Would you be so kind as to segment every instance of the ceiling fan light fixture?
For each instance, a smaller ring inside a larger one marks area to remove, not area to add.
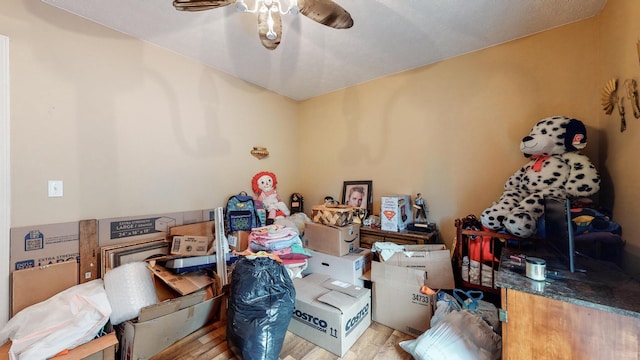
[[[254,13],[267,11],[271,12],[276,11],[283,15],[288,14],[295,14],[299,13],[298,2],[297,0],[253,0],[253,7],[249,7],[244,0],[236,0],[236,9],[241,12]],[[287,6],[283,6],[284,3]]]
[[[281,15],[290,14],[295,15],[301,13],[312,20],[324,25],[338,29],[345,29],[353,27],[353,20],[348,12],[332,0],[249,0],[250,6],[243,0],[173,0],[173,4],[176,9],[182,11],[202,11],[226,6],[235,3],[237,11],[258,14],[258,34],[263,46],[267,49],[273,50],[280,44],[282,33],[282,20]]]

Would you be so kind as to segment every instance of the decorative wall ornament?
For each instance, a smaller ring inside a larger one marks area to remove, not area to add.
[[[611,78],[606,84],[602,92],[602,102],[601,102],[603,109],[607,115],[611,114],[616,106],[617,105],[620,118],[620,131],[623,132],[626,130],[626,122],[624,104],[624,96],[618,96],[617,91],[617,78]],[[627,86],[627,96],[629,96],[633,107],[634,105],[634,116],[635,116],[637,105],[637,93],[635,84],[635,80],[631,79],[625,81],[625,86]],[[640,110],[638,112],[640,115]]]
[[[624,104],[624,97],[620,97],[618,103],[618,110],[620,117],[620,132],[624,132],[626,129],[626,122]]]
[[[618,100],[617,91],[617,78],[613,78],[608,81],[604,88],[602,92],[602,103],[603,109],[607,115],[610,115],[613,111],[616,104]]]
[[[626,87],[627,91],[627,97],[631,103],[633,110],[634,117],[637,119],[640,119],[640,108],[638,100],[637,82],[633,79],[627,79],[624,83]]]
[[[250,154],[258,159],[262,159],[268,156],[269,155],[269,151],[264,147],[253,147],[253,148],[250,153],[252,153]]]

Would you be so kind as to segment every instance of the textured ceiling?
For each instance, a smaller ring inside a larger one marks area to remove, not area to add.
[[[261,46],[256,29],[257,15],[237,12],[235,5],[199,12],[181,12],[174,9],[171,0],[41,0],[47,3],[113,29],[199,61],[213,68],[296,100],[302,100],[392,74],[426,65],[459,55],[475,51],[596,15],[605,6],[605,0],[337,0],[339,4],[351,13],[355,23],[351,29],[338,30],[321,25],[302,15],[283,15],[283,40],[277,49],[270,51]]]

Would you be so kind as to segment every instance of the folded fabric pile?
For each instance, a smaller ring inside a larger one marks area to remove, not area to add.
[[[301,273],[307,267],[307,259],[312,256],[304,247],[296,229],[279,224],[273,224],[262,227],[252,229],[249,238],[249,247],[250,251],[255,252],[265,251],[271,254],[276,255],[280,258],[292,277],[301,277]]]

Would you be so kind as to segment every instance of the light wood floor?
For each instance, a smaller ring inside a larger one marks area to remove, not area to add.
[[[229,349],[226,339],[225,322],[221,319],[195,332],[155,356],[150,360],[215,360],[238,359]],[[342,359],[353,360],[359,359],[382,360],[406,359],[410,360],[411,356],[398,345],[400,341],[413,339],[413,337],[385,326],[372,322],[372,324],[344,356]],[[280,356],[280,360],[334,360],[341,358],[291,333],[287,332]]]

